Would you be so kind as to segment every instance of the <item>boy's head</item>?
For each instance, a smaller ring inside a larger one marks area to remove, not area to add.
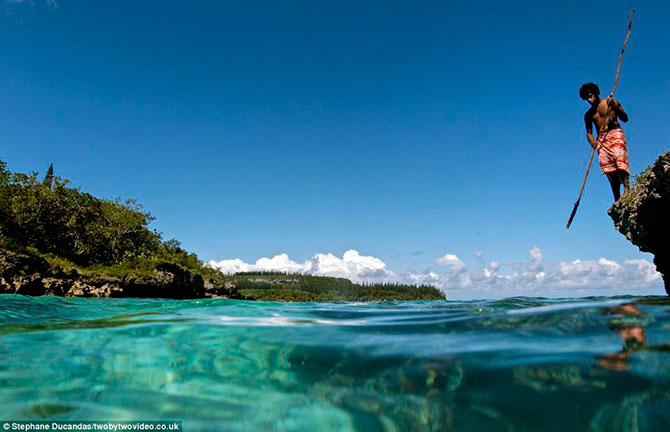
[[[596,97],[600,95],[600,90],[597,84],[590,82],[581,86],[579,93],[580,97],[584,100],[588,100],[590,95],[591,96],[596,96]]]

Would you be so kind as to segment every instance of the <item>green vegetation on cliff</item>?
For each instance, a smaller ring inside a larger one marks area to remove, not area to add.
[[[172,274],[179,273],[175,265],[187,272],[184,277],[190,278],[189,274],[201,276],[199,284],[206,278],[212,285],[236,287],[243,295],[260,300],[297,301],[364,301],[444,299],[444,295],[434,287],[391,284],[355,284],[346,279],[301,275],[248,273],[227,276],[203,263],[196,255],[183,249],[177,240],[163,240],[160,233],[148,227],[154,218],[134,200],[108,200],[95,197],[69,185],[69,181],[54,175],[53,165],[49,166],[46,176],[40,181],[37,173],[26,174],[9,172],[4,161],[0,160],[0,249],[12,250],[43,259],[56,269],[75,269],[80,279],[88,274],[101,274],[118,278],[153,275],[172,267]],[[200,290],[198,283],[195,292]]]
[[[40,181],[37,173],[26,174],[9,172],[4,161],[0,160],[0,248],[15,250],[42,258],[65,269],[73,268],[86,273],[96,273],[114,276],[134,275],[149,275],[165,264],[175,264],[193,274],[223,282],[223,274],[207,266],[194,254],[183,249],[178,241],[173,239],[164,241],[160,233],[148,227],[154,218],[134,200],[108,200],[95,197],[69,185],[69,181],[54,175],[52,164],[44,179]]]

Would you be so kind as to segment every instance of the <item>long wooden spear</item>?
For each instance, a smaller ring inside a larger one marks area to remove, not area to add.
[[[576,214],[585,186],[595,152],[599,145],[594,146],[588,163],[587,168],[577,201],[574,205],[572,212],[566,225],[566,229],[569,229],[572,222]],[[613,89],[608,98],[612,98],[616,90],[618,81],[622,58],[630,36],[633,17],[635,10],[634,8],[631,12],[628,27],[627,34],[619,58]],[[603,131],[599,131],[599,133]]]

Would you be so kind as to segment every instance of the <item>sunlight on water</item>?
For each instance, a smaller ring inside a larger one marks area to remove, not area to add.
[[[380,431],[436,430],[543,430],[652,431],[670,428],[670,299],[658,297],[570,299],[557,300],[518,298],[495,301],[454,302],[297,304],[216,300],[73,299],[0,295],[0,420],[182,420],[185,430]]]

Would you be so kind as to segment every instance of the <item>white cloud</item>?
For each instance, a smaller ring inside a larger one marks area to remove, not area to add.
[[[449,268],[445,273],[435,272],[429,269],[422,273],[407,273],[403,275],[406,282],[431,284],[444,290],[449,298],[491,298],[517,296],[544,296],[549,297],[562,296],[609,295],[638,292],[662,292],[662,278],[652,263],[646,260],[627,260],[621,263],[603,257],[596,260],[583,260],[577,259],[569,262],[545,263],[540,247],[533,247],[528,252],[529,260],[525,263],[510,263],[505,265],[498,261],[484,262],[482,252],[475,251],[476,258],[482,262],[481,269],[466,271],[465,265],[456,255],[447,254],[435,260],[435,264]]]
[[[261,258],[253,264],[246,263],[239,259],[225,259],[218,262],[210,260],[209,265],[220,270],[224,273],[229,274],[241,272],[260,271],[275,271],[282,272],[303,273],[309,271],[309,263],[300,264],[290,260],[287,254],[283,253],[272,258]]]
[[[543,266],[543,257],[542,252],[539,247],[534,247],[529,250],[529,256],[531,261],[529,265],[529,270],[541,271]]]
[[[225,273],[229,273],[256,271],[273,271],[295,273],[301,273],[346,278],[356,282],[397,281],[397,277],[393,272],[388,270],[385,263],[377,257],[361,255],[357,250],[347,250],[341,258],[331,254],[316,253],[311,259],[301,264],[291,260],[287,254],[283,253],[272,258],[261,258],[254,264],[248,264],[238,259],[230,259],[218,261],[210,261],[209,265],[220,270]]]
[[[382,281],[394,276],[392,272],[388,271],[384,262],[376,257],[359,255],[361,254],[355,250],[349,250],[344,253],[342,259],[330,253],[326,254],[318,253],[309,261],[310,265],[310,273],[319,275],[348,278],[357,281],[363,280],[372,281],[378,280]]]
[[[235,273],[251,271],[252,265],[245,263],[239,259],[225,259],[218,262],[213,260],[208,263],[209,266],[217,269],[226,274],[233,274]]]
[[[662,280],[662,275],[656,271],[656,268],[654,264],[645,260],[640,259],[636,260],[628,260],[624,261],[624,265],[629,266],[635,266],[634,279],[639,279],[649,284],[658,283]]]
[[[457,255],[448,253],[434,260],[439,269],[427,268],[423,271],[408,270],[399,275],[388,269],[382,260],[373,256],[361,255],[357,250],[348,250],[340,257],[330,253],[318,253],[301,264],[292,260],[284,252],[271,258],[261,258],[251,265],[239,259],[229,259],[218,261],[210,261],[209,265],[226,273],[257,271],[273,271],[310,274],[346,278],[356,282],[399,282],[419,285],[426,284],[436,286],[445,292],[450,299],[486,298],[496,298],[516,296],[528,296],[561,297],[591,295],[609,295],[639,292],[662,293],[662,279],[652,263],[643,259],[627,260],[620,263],[603,257],[596,260],[586,260],[576,259],[568,262],[550,263],[545,262],[540,248],[534,247],[528,251],[528,261],[524,263],[504,263],[493,261],[469,272],[464,262]],[[480,252],[477,257],[484,257]]]
[[[435,285],[444,289],[449,297],[473,298],[478,297],[504,297],[518,295],[536,296],[609,295],[615,293],[628,293],[639,290],[654,290],[660,293],[662,278],[651,262],[642,259],[625,261],[621,263],[603,257],[596,260],[576,260],[554,264],[544,262],[541,248],[533,247],[528,252],[529,259],[528,263],[510,264],[504,267],[499,261],[493,261],[478,270],[461,274],[459,278],[441,278]],[[475,253],[478,258],[484,257],[482,253]],[[414,279],[421,278],[415,274]]]
[[[599,286],[616,285],[622,278],[625,272],[624,266],[614,261],[603,258],[597,260],[585,261],[577,259],[568,263],[564,262],[560,262],[556,268],[549,276],[548,280],[555,283],[558,286],[572,287],[583,286]]]
[[[452,254],[445,254],[445,255],[435,260],[435,264],[441,266],[448,267],[452,273],[459,273],[465,270],[465,266],[464,262],[459,259],[456,255]]]
[[[409,283],[419,285],[430,285],[441,286],[444,282],[444,278],[438,274],[432,271],[428,270],[423,273],[418,273],[408,272],[403,275],[404,279]]]
[[[309,270],[309,263],[300,264],[289,259],[288,254],[283,253],[270,259],[268,258],[262,258],[257,261],[254,267],[258,270],[265,271],[276,271],[296,273],[301,273]]]

